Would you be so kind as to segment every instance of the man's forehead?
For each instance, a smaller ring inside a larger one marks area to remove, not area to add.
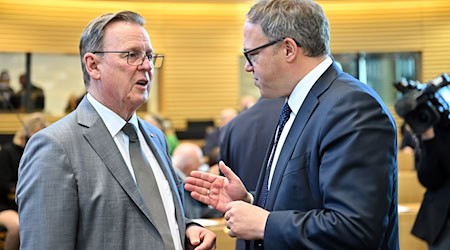
[[[115,45],[119,44],[123,46],[144,48],[146,50],[152,50],[150,38],[147,32],[144,27],[143,27],[138,24],[127,22],[116,22],[116,24],[111,26],[112,27],[107,26],[105,32],[104,43],[105,47],[109,45]],[[121,24],[125,26],[120,27]]]
[[[254,47],[254,43],[259,43],[264,42],[268,39],[267,38],[263,32],[261,26],[258,24],[251,23],[247,21],[246,23],[245,21],[243,32],[244,30],[244,48],[246,49],[252,47]]]

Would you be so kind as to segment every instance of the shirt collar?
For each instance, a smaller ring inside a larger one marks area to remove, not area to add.
[[[87,97],[88,101],[92,104],[94,108],[97,112],[105,124],[108,130],[112,137],[116,137],[117,133],[121,131],[123,127],[127,122],[114,112],[102,104],[98,101],[89,93],[88,92]],[[138,129],[138,122],[137,118],[136,113],[134,113],[131,118],[128,122],[131,123]]]
[[[320,77],[329,67],[332,63],[332,58],[328,57],[319,64],[311,71],[304,77],[298,83],[291,94],[288,98],[288,102],[291,109],[296,116],[300,108],[307,95]]]

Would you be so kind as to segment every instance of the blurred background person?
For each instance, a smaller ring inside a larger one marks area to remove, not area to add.
[[[403,123],[400,128],[400,131],[402,138],[400,145],[400,151],[406,153],[410,154],[414,154],[418,143],[416,135],[412,132],[406,123]]]
[[[10,107],[10,98],[14,93],[13,89],[10,86],[10,79],[9,72],[6,70],[2,70],[0,74],[0,110],[8,110]]]
[[[219,149],[221,137],[221,129],[233,119],[237,116],[238,112],[235,108],[226,108],[221,111],[220,116],[220,123],[218,127],[214,127],[207,131],[204,142],[204,145],[202,149],[204,155],[208,158],[208,162],[210,162],[210,167],[214,163],[218,163]]]
[[[204,164],[204,159],[202,151],[200,147],[196,144],[187,142],[183,142],[176,147],[174,151],[172,156],[172,160],[175,170],[178,175],[183,181],[189,176],[191,171],[195,170],[199,170]],[[200,218],[211,218],[222,217],[222,213],[221,213],[205,204],[200,202],[196,200],[191,197],[188,191],[184,190],[184,205],[186,217],[191,219]]]
[[[248,109],[242,112],[226,125],[223,129],[223,138],[220,145],[220,159],[232,169],[240,178],[247,190],[255,191],[257,182],[262,168],[266,153],[273,135],[277,127],[280,112],[285,100],[284,98],[278,98],[270,99],[262,97]],[[245,241],[237,239],[236,244],[236,249],[245,249]],[[217,169],[215,174],[219,174],[218,164]]]
[[[268,147],[278,123],[279,114],[286,99],[282,98],[269,99],[261,97],[255,104],[247,110],[241,113],[226,125],[223,129],[223,138],[220,147],[220,159],[238,175],[248,190],[253,191],[255,190],[258,179]]]
[[[214,147],[210,152],[208,157],[206,157],[207,161],[207,165],[209,166],[209,169],[207,169],[207,172],[219,175],[220,173],[218,162],[220,157],[220,147],[218,146],[216,147]]]
[[[5,250],[14,249],[19,249],[19,220],[17,211],[18,207],[15,201],[15,190],[17,182],[19,163],[23,153],[25,145],[30,137],[37,132],[47,126],[47,123],[45,117],[42,113],[34,113],[25,117],[23,125],[15,134],[13,141],[2,146],[0,152],[0,207],[0,225],[6,228],[7,230],[5,242]]]
[[[429,129],[419,136],[419,146],[416,150],[416,167],[419,181],[426,189],[422,203],[411,233],[427,242],[430,250],[446,250],[450,249],[450,152],[450,127],[447,121],[440,123]]]
[[[240,112],[242,112],[248,109],[254,105],[257,101],[255,97],[251,95],[245,95],[240,98]]]
[[[75,110],[76,108],[83,98],[85,96],[86,92],[81,95],[72,94],[70,95],[65,109],[65,113],[69,113]]]
[[[170,121],[156,114],[148,114],[144,116],[144,120],[155,126],[161,130],[164,134],[167,142],[170,155],[172,155],[175,148],[177,147],[180,142],[173,129]]]
[[[32,110],[43,110],[45,106],[45,97],[43,89],[34,85],[31,81],[27,82],[27,75],[28,74],[24,73],[19,76],[19,81],[21,88],[18,92],[14,94],[13,105],[20,111],[27,111],[26,102],[27,104],[27,95],[28,83],[29,85],[30,92],[29,96],[30,108]]]

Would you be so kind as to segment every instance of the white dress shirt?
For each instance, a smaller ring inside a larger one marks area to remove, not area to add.
[[[181,250],[183,249],[181,241],[181,236],[179,231],[178,224],[176,220],[175,207],[170,186],[159,164],[147,143],[140,143],[141,147],[149,162],[156,180],[163,203],[174,244],[176,250]],[[87,99],[93,106],[105,124],[109,132],[113,138],[126,164],[131,175],[136,182],[134,171],[131,162],[129,151],[129,140],[127,135],[122,130],[123,127],[127,122],[111,110],[96,100],[93,96],[88,93],[87,95]],[[128,122],[133,124],[136,128],[138,137],[140,142],[147,142],[139,128],[138,120],[135,112]]]
[[[318,65],[302,79],[300,81],[296,86],[293,91],[287,99],[288,104],[292,111],[289,118],[284,127],[279,139],[275,152],[274,158],[270,170],[271,170],[268,182],[268,187],[270,191],[271,183],[277,162],[286,139],[294,121],[298,112],[306,97],[315,83],[320,77],[329,67],[332,63],[332,58],[328,57]]]

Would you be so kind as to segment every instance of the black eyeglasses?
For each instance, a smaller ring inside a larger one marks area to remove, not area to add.
[[[126,53],[127,55],[127,63],[132,66],[139,66],[143,64],[146,57],[152,64],[154,69],[155,68],[160,68],[162,65],[164,57],[164,55],[158,54],[152,54],[154,53],[148,54],[143,51],[139,52],[133,51],[94,51],[93,54],[110,53]]]
[[[283,38],[279,39],[272,41],[260,46],[250,50],[245,51],[244,49],[243,52],[243,53],[247,60],[250,65],[251,66],[253,67],[254,60],[254,56],[258,53],[254,53],[257,51],[262,49],[273,45],[284,40],[286,38]]]
[[[278,39],[277,39],[260,46],[250,50],[243,50],[243,53],[251,67],[253,67],[253,62],[254,64],[255,60],[254,56],[258,54],[257,51],[262,49],[273,45],[286,39],[286,37]],[[300,43],[294,40],[297,46],[300,47],[301,47]]]

